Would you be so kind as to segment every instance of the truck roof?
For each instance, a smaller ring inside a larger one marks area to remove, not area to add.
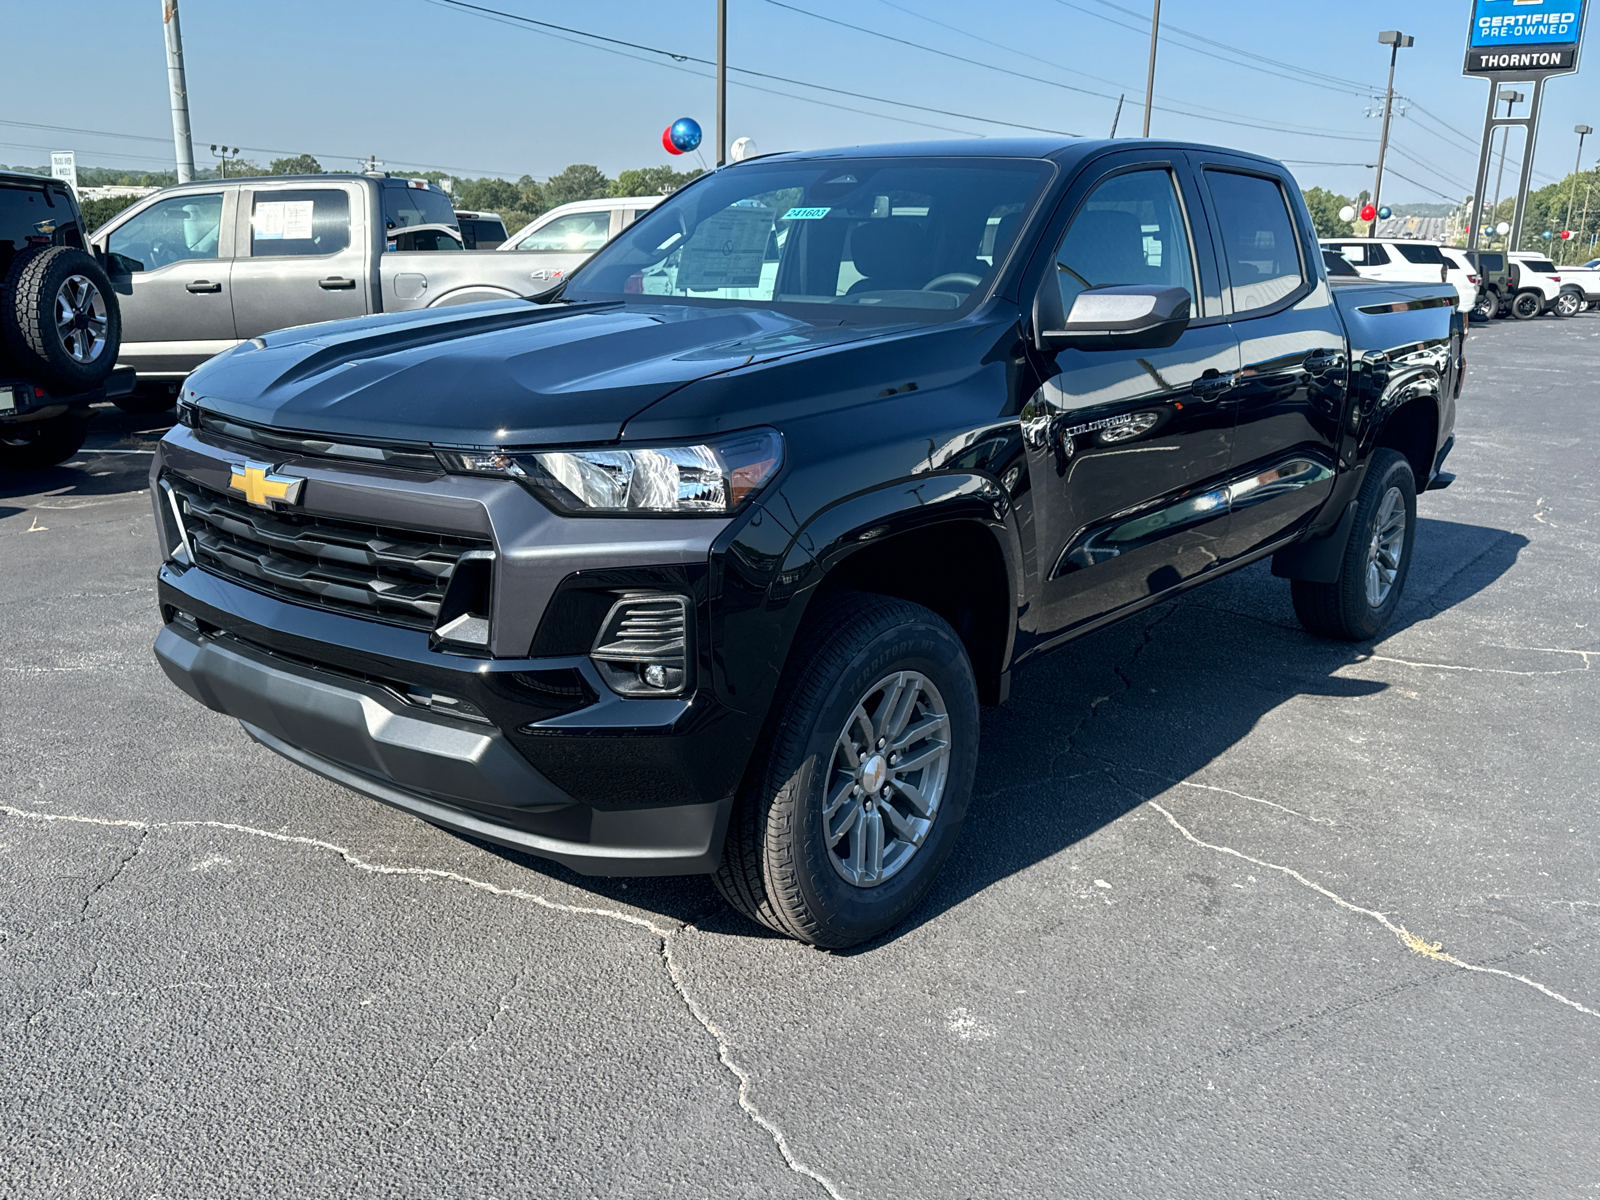
[[[879,144],[862,144],[813,150],[780,152],[756,156],[743,162],[792,161],[854,157],[1037,158],[1065,163],[1080,161],[1106,149],[1126,150],[1140,148],[1189,150],[1216,153],[1277,165],[1277,161],[1257,154],[1213,145],[1153,139],[1019,138],[948,139]]]

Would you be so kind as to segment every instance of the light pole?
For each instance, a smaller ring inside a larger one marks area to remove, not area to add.
[[[717,143],[715,161],[718,168],[725,165],[728,146],[726,131],[726,54],[727,8],[726,0],[718,0],[717,13],[716,88],[716,129]]]
[[[229,148],[225,145],[211,144],[209,149],[219,158],[219,170],[221,178],[226,178],[226,165],[230,154],[237,156],[240,152],[240,148],[236,147]]]
[[[162,4],[172,121],[174,136],[177,183],[184,184],[192,181],[194,170],[193,154],[180,25],[177,0],[162,0]]]
[[[1149,58],[1147,73],[1147,82],[1143,122],[1143,137],[1150,137],[1151,111],[1153,103],[1153,89],[1157,52],[1161,0],[1154,0]]]
[[[1494,205],[1491,211],[1491,230],[1498,222],[1498,207],[1501,197],[1501,188],[1509,135],[1509,126],[1502,130],[1502,145],[1499,168],[1497,174]],[[1507,119],[1511,114],[1512,107],[1525,99],[1524,94],[1515,90],[1502,88],[1498,94],[1498,98],[1507,103]]]
[[[1579,135],[1578,149],[1575,164],[1572,188],[1569,194],[1569,203],[1563,227],[1564,231],[1571,231],[1571,217],[1576,188],[1577,176],[1581,170],[1581,159],[1583,144],[1585,137],[1594,131],[1587,125],[1574,125],[1574,132]],[[1564,244],[1562,248],[1563,261],[1568,247]]]
[[[1381,189],[1383,178],[1383,169],[1393,105],[1393,86],[1398,49],[1412,47],[1415,39],[1396,30],[1380,31],[1379,43],[1391,47],[1391,59],[1385,103],[1376,176],[1371,203],[1375,209],[1381,206]]]

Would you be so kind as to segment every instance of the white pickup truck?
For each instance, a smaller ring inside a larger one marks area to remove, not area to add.
[[[135,368],[156,406],[165,406],[178,381],[207,359],[242,342],[282,328],[383,313],[533,295],[552,287],[547,277],[521,256],[463,251],[450,197],[433,183],[377,173],[216,180],[163,189],[116,216],[93,234],[93,247],[104,254],[111,282],[120,300],[124,332],[118,364]],[[428,241],[406,234],[421,227],[443,232]]]

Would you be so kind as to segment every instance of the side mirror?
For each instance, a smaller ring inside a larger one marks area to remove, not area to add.
[[[1083,350],[1152,349],[1172,346],[1187,328],[1191,315],[1191,297],[1185,288],[1128,285],[1093,288],[1078,294],[1060,329],[1042,329],[1039,336],[1044,348],[1057,350],[1070,347]]]

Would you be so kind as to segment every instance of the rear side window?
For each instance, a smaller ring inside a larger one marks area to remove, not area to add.
[[[1348,262],[1356,266],[1377,266],[1386,265],[1392,260],[1381,245],[1370,243],[1351,243],[1331,246],[1327,248],[1339,254]]]
[[[1070,313],[1077,296],[1088,288],[1124,285],[1185,288],[1194,302],[1196,290],[1187,228],[1171,174],[1162,168],[1118,174],[1097,186],[1067,229],[1057,254],[1057,275],[1064,313]],[[1015,236],[997,232],[1008,218],[1001,217],[985,235],[987,241]]]
[[[1553,274],[1558,270],[1550,260],[1526,259],[1520,264],[1526,269],[1532,272],[1546,274]]]
[[[1395,249],[1409,263],[1421,265],[1440,265],[1445,263],[1445,259],[1438,247],[1425,244],[1411,244],[1402,242],[1395,245]]]
[[[1232,306],[1236,314],[1269,307],[1295,292],[1304,282],[1295,227],[1279,184],[1267,178],[1220,170],[1205,171],[1218,214],[1231,285]]]
[[[1480,253],[1476,259],[1483,270],[1493,272],[1497,272],[1504,269],[1503,255],[1497,253]]]
[[[35,187],[0,185],[0,255],[8,248],[14,253],[32,245],[67,245],[82,248],[82,239],[71,205],[63,194],[54,190],[48,196],[45,186]]]
[[[319,188],[289,191],[256,192],[253,200],[251,234],[251,257],[320,256],[337,253],[350,246],[350,214],[348,194],[342,189]]]

